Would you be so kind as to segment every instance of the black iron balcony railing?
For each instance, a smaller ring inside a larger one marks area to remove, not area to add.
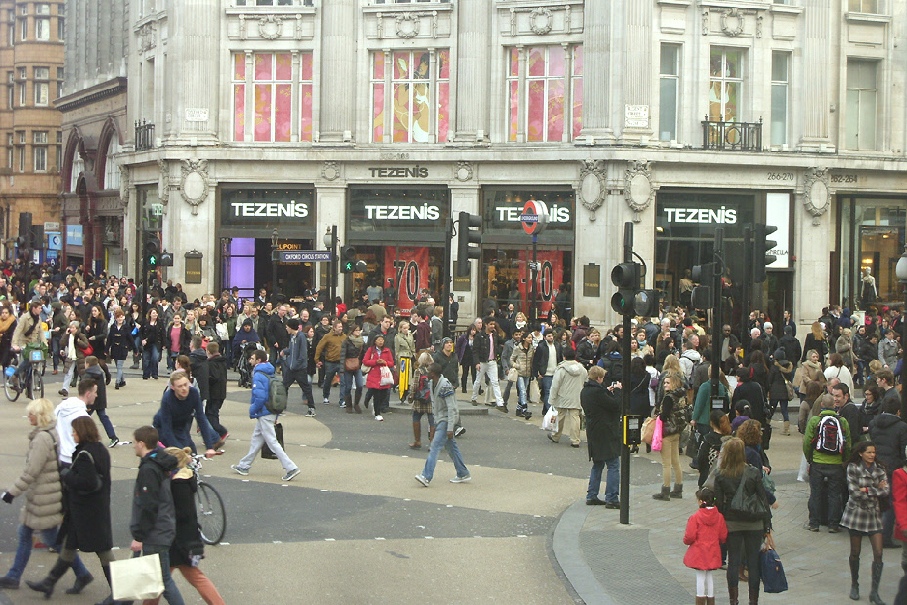
[[[151,150],[154,146],[154,141],[155,125],[142,120],[141,122],[135,122],[135,147],[136,151]]]
[[[711,120],[706,115],[706,119],[702,121],[703,135],[703,149],[730,151],[762,151],[762,128],[763,122],[762,118],[756,123],[719,121]]]

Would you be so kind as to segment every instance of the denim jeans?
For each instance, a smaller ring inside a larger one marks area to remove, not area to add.
[[[123,374],[125,360],[120,360],[118,359],[114,361],[116,369],[116,383],[120,384],[124,383],[124,372]]]
[[[157,345],[149,344],[143,349],[143,378],[147,379],[152,377],[157,378],[160,359],[160,350]]]
[[[59,363],[61,358],[60,353],[61,335],[58,334],[51,337],[50,348],[50,353],[52,357],[53,363],[53,368],[55,371],[58,370]]]
[[[325,373],[322,385],[323,397],[325,400],[329,399],[330,394],[331,384],[335,375],[342,375],[344,372],[340,363],[338,362],[325,361],[323,365]],[[343,401],[342,394],[341,396],[341,401]]]
[[[809,526],[819,526],[820,520],[821,501],[828,501],[828,527],[839,525],[842,516],[843,500],[842,496],[846,478],[844,469],[841,465],[812,463],[809,467],[809,477],[810,493],[808,502],[809,520]]]
[[[266,415],[256,419],[256,425],[251,438],[249,452],[238,462],[237,467],[243,469],[249,469],[265,443],[277,457],[286,472],[298,468],[287,455],[277,440],[275,426],[277,419],[277,415]]]
[[[528,391],[530,383],[530,377],[519,376],[517,380],[518,404],[519,407],[523,408],[527,407]]]
[[[498,378],[498,366],[496,361],[487,361],[481,363],[475,380],[473,384],[472,401],[476,401],[479,389],[485,378],[487,376],[491,385],[497,406],[503,406],[504,404]]]
[[[102,424],[109,439],[113,439],[116,438],[115,430],[110,419],[106,412],[106,409],[102,409],[98,410],[92,409],[89,413],[89,415],[96,412],[98,417]]]
[[[620,458],[616,457],[611,459],[600,461],[594,461],[590,475],[589,484],[586,497],[587,501],[598,496],[603,472],[605,467],[607,467],[605,496],[604,501],[610,503],[619,503],[620,467]]]
[[[538,379],[543,405],[543,414],[547,413],[550,406],[549,399],[550,391],[553,379],[553,376],[543,376]]]
[[[57,527],[41,530],[35,530],[24,525],[20,525],[18,529],[18,544],[13,564],[5,576],[12,579],[19,581],[30,558],[33,546],[32,538],[35,531],[38,531],[41,538],[44,543],[49,546],[57,546],[58,529]],[[73,560],[73,571],[77,577],[85,577],[90,574],[78,556]]]
[[[365,383],[365,379],[362,374],[361,369],[357,369],[355,372],[343,371],[341,375],[341,401],[350,402],[350,396],[354,382],[358,391],[363,390]]]
[[[170,605],[184,605],[184,601],[178,588],[170,573],[170,568],[169,547],[158,545],[143,545],[142,556],[158,554],[161,568],[164,587],[163,598],[165,598]]]
[[[463,460],[455,439],[448,439],[447,433],[448,429],[446,420],[436,423],[434,437],[431,443],[429,453],[422,474],[429,482],[432,480],[435,468],[440,451],[442,447],[446,448],[453,462],[458,477],[465,477],[470,474]]]

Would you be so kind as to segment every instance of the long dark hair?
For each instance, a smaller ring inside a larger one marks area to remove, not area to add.
[[[854,446],[849,459],[848,460],[848,464],[852,464],[861,463],[862,461],[861,455],[870,447],[876,448],[874,441],[861,441]],[[884,466],[878,459],[873,463],[884,470]]]

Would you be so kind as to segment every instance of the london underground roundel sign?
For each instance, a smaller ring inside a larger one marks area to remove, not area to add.
[[[541,233],[547,224],[549,216],[547,205],[543,201],[533,200],[528,200],[525,204],[520,218],[524,231],[528,234],[533,235],[537,235]]]

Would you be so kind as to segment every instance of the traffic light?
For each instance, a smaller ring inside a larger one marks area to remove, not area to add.
[[[470,275],[471,259],[479,259],[481,255],[479,247],[470,245],[482,243],[482,236],[480,230],[482,221],[480,216],[471,214],[467,212],[459,212],[459,219],[458,236],[457,247],[458,251],[457,262],[457,277],[466,277]]]
[[[777,231],[778,227],[764,224],[755,224],[753,235],[753,283],[759,283],[764,282],[766,278],[766,267],[774,263],[777,257],[770,253],[777,245],[777,241],[767,239],[768,236]]]
[[[358,259],[357,252],[355,246],[349,245],[341,247],[340,257],[341,255],[340,270],[341,273],[350,273],[357,272],[361,273],[365,272],[367,268],[367,264],[365,261]]]
[[[619,314],[632,317],[639,316],[650,316],[656,314],[658,307],[658,293],[654,290],[642,289],[641,284],[643,276],[642,265],[635,262],[626,262],[616,265],[611,271],[611,282],[618,287],[618,291],[612,296],[611,303],[612,309]]]
[[[692,308],[700,310],[706,310],[712,308],[713,304],[712,291],[711,285],[714,279],[715,268],[715,263],[704,263],[706,264],[692,266],[692,281],[697,284],[693,289],[691,295],[691,304]]]
[[[32,225],[30,231],[30,238],[28,247],[34,250],[41,250],[45,248],[44,226],[39,224],[37,225]]]
[[[173,267],[174,254],[165,251],[160,253],[158,262],[159,266],[169,267]]]
[[[149,269],[156,269],[160,264],[160,245],[156,234],[147,234],[144,243],[144,255],[145,261]]]
[[[24,255],[26,250],[31,248],[32,214],[29,212],[22,212],[19,216],[19,231],[16,240],[16,244],[20,254]]]

